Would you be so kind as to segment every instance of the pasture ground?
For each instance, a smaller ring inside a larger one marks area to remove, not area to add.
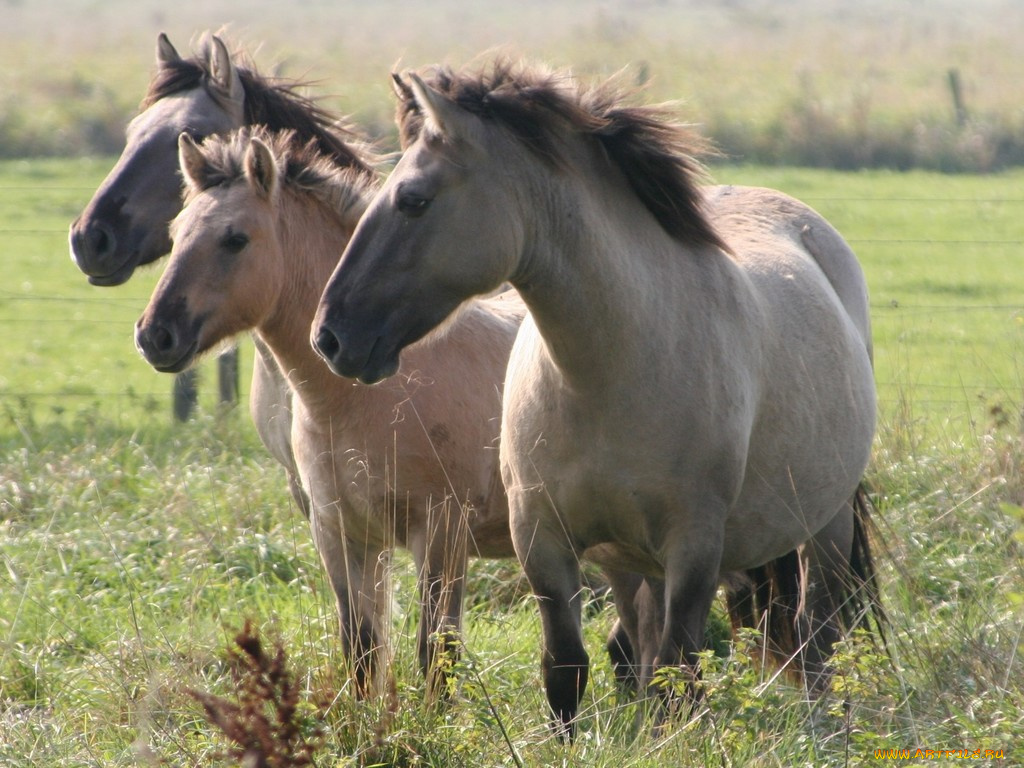
[[[921,764],[956,764],[952,750],[980,750],[978,764],[1012,765],[1024,763],[1024,508],[1024,449],[1021,426],[1024,347],[1023,172],[984,176],[829,172],[732,166],[714,169],[716,180],[779,187],[814,205],[849,239],[864,265],[871,291],[881,416],[869,481],[878,507],[883,594],[892,623],[889,659],[862,637],[853,637],[839,652],[833,694],[815,708],[788,682],[761,669],[747,640],[730,647],[718,615],[706,667],[707,698],[697,717],[654,743],[636,736],[632,710],[617,692],[601,647],[615,610],[596,597],[588,603],[586,628],[594,668],[580,740],[568,748],[548,736],[538,672],[538,615],[513,563],[487,562],[473,566],[464,660],[457,665],[458,693],[447,711],[424,704],[412,640],[416,623],[409,559],[394,557],[394,693],[360,705],[353,700],[341,667],[333,610],[304,521],[286,492],[282,474],[260,447],[243,408],[217,411],[208,362],[199,417],[185,425],[170,422],[170,379],[151,372],[132,348],[131,329],[159,272],[153,268],[119,290],[91,288],[67,259],[66,228],[111,164],[111,158],[0,163],[0,256],[7,278],[0,293],[0,766],[211,765],[226,745],[186,689],[232,695],[226,648],[246,619],[284,646],[299,683],[302,728],[321,720],[328,728],[316,765],[431,765],[746,766],[874,764],[891,749],[921,750]],[[252,349],[243,342],[243,371]]]

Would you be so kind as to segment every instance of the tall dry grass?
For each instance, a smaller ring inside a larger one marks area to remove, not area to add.
[[[105,154],[119,149],[123,126],[134,112],[153,65],[155,34],[165,30],[183,50],[200,31],[226,26],[265,71],[318,81],[313,91],[387,143],[393,143],[392,106],[387,75],[393,67],[418,67],[441,62],[460,65],[495,47],[598,77],[626,68],[658,99],[682,99],[690,118],[719,142],[727,157],[750,162],[846,168],[875,167],[991,171],[1024,161],[1024,119],[1019,106],[1019,41],[1024,33],[1024,7],[1010,0],[977,0],[968,14],[953,0],[895,4],[882,0],[772,3],[768,0],[649,2],[614,0],[597,5],[579,0],[528,0],[503,6],[488,2],[366,3],[353,0],[285,6],[265,0],[186,0],[173,4],[119,0],[86,6],[71,0],[7,4],[0,34],[0,156]],[[948,82],[949,70],[959,72],[966,118],[958,121]]]

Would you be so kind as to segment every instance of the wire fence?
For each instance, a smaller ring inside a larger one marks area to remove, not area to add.
[[[900,197],[878,198],[801,195],[844,233],[864,265],[869,283],[880,407],[891,413],[909,406],[927,412],[966,412],[969,419],[985,418],[996,402],[1000,410],[1020,411],[1024,379],[1024,227],[1024,197]],[[160,269],[148,269],[131,289],[90,289],[67,257],[66,226],[0,226],[0,261],[5,252],[31,247],[38,261],[63,262],[58,289],[50,278],[45,289],[36,290],[32,271],[10,275],[0,287],[0,407],[74,407],[74,403],[112,402],[171,412],[172,388],[169,378],[153,375],[134,351],[130,333]],[[873,228],[859,220],[861,208],[898,210],[933,209],[935,218],[956,217],[970,220],[977,211],[986,210],[986,225],[954,235],[931,238],[910,236],[895,223]],[[0,186],[0,190],[79,197],[90,195],[93,187]],[[48,339],[64,333],[76,333],[90,342],[47,358]],[[246,368],[252,350],[243,340],[241,397],[247,397]],[[109,356],[106,362],[89,359],[89,354]],[[26,375],[26,368],[37,370],[38,376]],[[967,264],[957,255],[968,252]],[[205,388],[212,376],[203,374]]]

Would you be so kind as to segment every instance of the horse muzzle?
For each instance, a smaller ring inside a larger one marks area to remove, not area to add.
[[[158,371],[164,373],[178,373],[190,367],[197,355],[199,345],[198,338],[188,337],[173,325],[157,322],[140,320],[135,327],[135,341],[138,352]]]
[[[399,368],[399,358],[397,350],[388,353],[382,336],[368,337],[361,343],[357,343],[327,321],[314,328],[311,338],[311,342],[315,350],[325,361],[334,374],[342,377],[356,379],[365,384],[374,384],[393,375]]]
[[[119,240],[113,228],[102,221],[78,218],[71,226],[69,232],[69,244],[71,258],[82,272],[86,274],[91,284],[101,286],[114,286],[126,283],[133,273],[136,265],[130,254],[126,256],[119,251]]]

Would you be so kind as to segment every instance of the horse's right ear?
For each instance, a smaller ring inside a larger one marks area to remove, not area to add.
[[[223,95],[234,104],[241,106],[244,100],[244,90],[239,73],[223,40],[217,35],[213,35],[209,51],[209,64],[213,82]]]
[[[186,182],[192,186],[199,189],[203,188],[206,175],[207,163],[194,139],[188,133],[180,133],[178,141],[179,165]]]
[[[246,176],[259,194],[270,201],[276,193],[278,182],[278,170],[276,161],[272,152],[265,142],[258,138],[252,138],[245,156],[245,168]]]
[[[428,122],[433,123],[435,130],[441,135],[450,139],[456,137],[464,115],[463,111],[452,101],[427,85],[423,81],[415,72],[409,72],[409,87],[417,104]]]
[[[160,33],[157,38],[156,55],[157,63],[159,68],[165,68],[182,60],[181,58],[165,33]]]

